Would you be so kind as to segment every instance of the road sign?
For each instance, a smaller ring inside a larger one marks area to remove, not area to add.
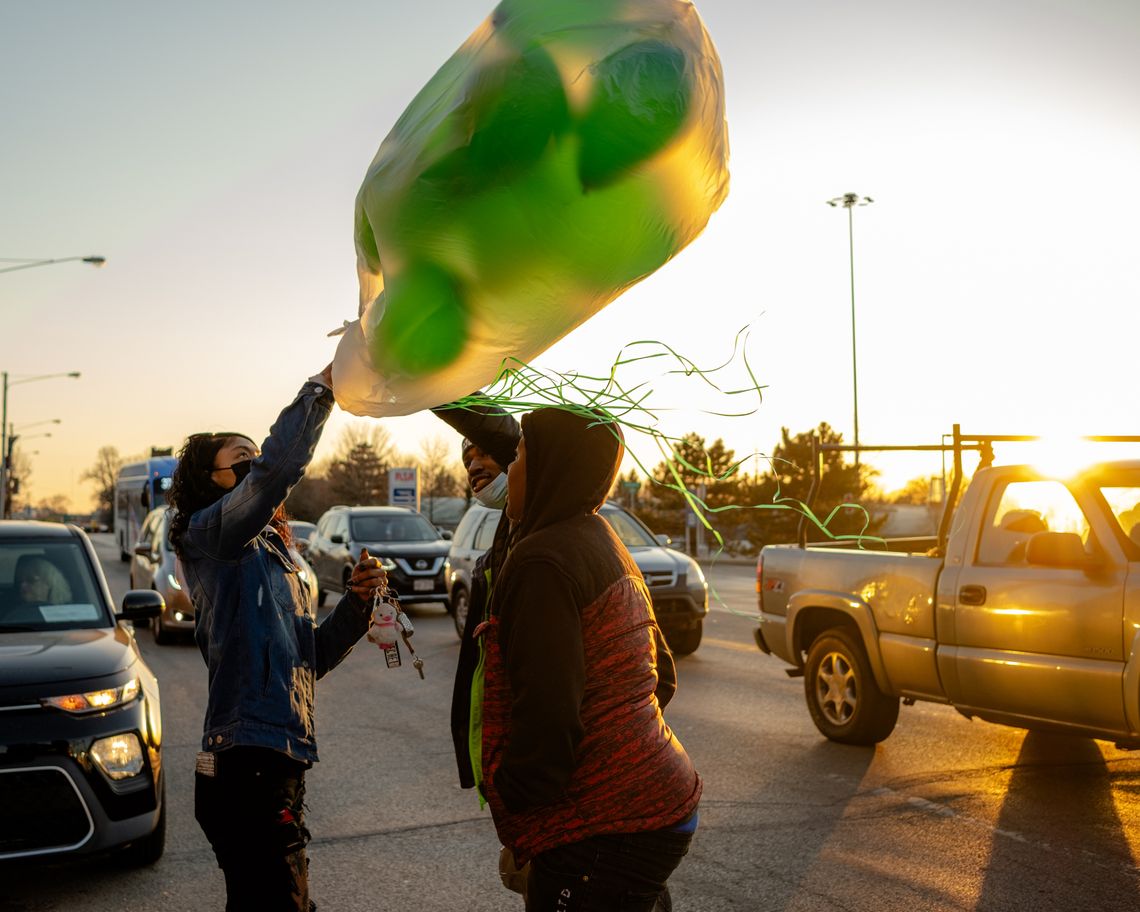
[[[414,467],[399,467],[389,469],[388,475],[389,493],[389,504],[393,506],[400,506],[409,507],[418,511],[420,506],[418,476],[418,469]]]

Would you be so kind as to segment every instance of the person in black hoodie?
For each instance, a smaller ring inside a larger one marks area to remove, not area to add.
[[[482,791],[490,805],[499,838],[520,865],[530,864],[526,888],[527,910],[648,910],[669,905],[666,881],[686,853],[696,827],[701,780],[683,747],[662,718],[661,710],[676,690],[675,666],[655,618],[646,584],[631,556],[598,511],[609,494],[624,450],[617,426],[596,416],[548,407],[524,416],[517,457],[509,466],[507,512],[511,524],[510,549],[496,576],[488,618],[473,633],[483,643]]]
[[[485,620],[489,591],[506,555],[509,522],[501,516],[492,547],[477,559],[472,571],[467,615],[462,632],[451,706],[451,728],[460,784],[466,790],[482,782],[479,751],[472,753],[471,745],[481,739],[479,707],[472,713],[472,693],[481,694],[481,678],[477,675],[483,645],[473,637],[474,630]],[[460,407],[453,404],[433,409],[434,414],[462,435],[461,458],[475,499],[485,507],[502,510],[506,502],[506,469],[514,459],[522,431],[517,420],[503,409],[488,400],[484,403]]]

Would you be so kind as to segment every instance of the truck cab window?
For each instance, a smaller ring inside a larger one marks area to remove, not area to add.
[[[1067,487],[1058,481],[1015,481],[996,492],[983,525],[977,553],[977,563],[985,565],[1011,565],[1024,564],[1026,548],[1030,537],[1039,532],[1070,532],[1078,534],[1088,549],[1090,528],[1086,516]]]

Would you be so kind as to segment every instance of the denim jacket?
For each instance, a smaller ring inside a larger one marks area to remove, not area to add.
[[[294,402],[282,411],[245,479],[215,503],[193,514],[182,542],[182,569],[196,613],[195,638],[207,664],[209,685],[202,749],[213,752],[240,745],[271,748],[308,765],[317,760],[314,721],[314,682],[338,664],[368,628],[371,608],[353,594],[346,594],[322,624],[316,625],[314,605],[281,538],[268,524],[277,507],[303,475],[332,407],[332,393],[322,383],[307,381]]]

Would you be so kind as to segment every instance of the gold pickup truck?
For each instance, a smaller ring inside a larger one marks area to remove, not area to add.
[[[1027,465],[987,467],[976,472],[956,510],[951,495],[938,539],[911,543],[908,552],[886,551],[882,541],[863,541],[864,547],[764,546],[756,568],[760,623],[755,633],[759,648],[791,665],[788,674],[804,676],[807,707],[818,730],[830,740],[869,745],[887,738],[896,724],[900,702],[928,701],[952,705],[964,715],[1011,726],[1059,731],[1112,741],[1123,747],[1140,748],[1140,461],[1100,464],[1070,478],[1050,477]]]

